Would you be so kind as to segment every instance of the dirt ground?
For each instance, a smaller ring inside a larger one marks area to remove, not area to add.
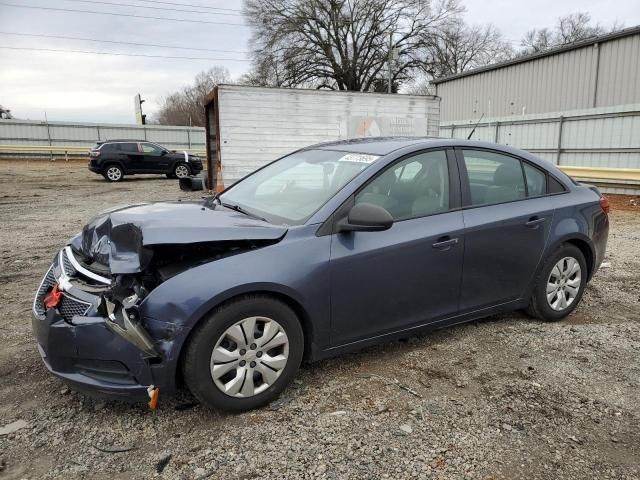
[[[633,206],[630,196],[614,198],[607,261],[588,287],[581,305],[568,320],[557,323],[538,322],[518,313],[499,316],[303,367],[293,385],[270,407],[236,416],[207,411],[186,394],[160,400],[160,409],[150,412],[145,405],[98,401],[74,392],[47,372],[38,355],[30,328],[32,296],[54,253],[96,213],[115,205],[180,197],[176,182],[159,177],[136,177],[111,185],[79,163],[0,162],[0,427],[22,419],[27,426],[0,438],[0,478],[131,479],[155,477],[173,479],[327,478],[528,479],[640,479],[640,206]]]

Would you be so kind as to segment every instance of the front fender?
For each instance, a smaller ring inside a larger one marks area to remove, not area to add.
[[[169,341],[163,340],[163,362],[168,374],[174,376],[182,349],[192,330],[206,314],[225,301],[243,294],[259,292],[269,292],[291,299],[304,310],[305,316],[313,331],[313,341],[315,345],[327,345],[330,331],[329,274],[328,264],[330,249],[330,236],[315,237],[316,225],[291,229],[282,241],[276,244],[217,260],[185,271],[161,284],[149,294],[141,304],[139,309],[142,320],[150,335],[155,339],[167,338],[166,332],[173,332]]]

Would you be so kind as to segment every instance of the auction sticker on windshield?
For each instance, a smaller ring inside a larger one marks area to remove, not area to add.
[[[337,160],[340,162],[346,162],[361,163],[370,164],[379,158],[379,156],[366,154],[349,153]]]

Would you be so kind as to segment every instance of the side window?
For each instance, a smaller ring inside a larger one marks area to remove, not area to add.
[[[507,202],[525,198],[526,194],[524,179],[521,163],[518,159],[512,157],[491,152],[475,150],[462,150],[469,180],[472,205],[486,205]]]
[[[546,174],[537,168],[532,166],[525,162],[523,163],[527,185],[528,196],[531,197],[544,195],[547,193],[546,182]]]
[[[143,153],[160,154],[162,150],[157,146],[149,143],[142,143],[141,145]]]
[[[118,143],[119,151],[120,151],[124,153],[134,153],[138,152],[138,144],[136,143]]]
[[[449,210],[449,175],[446,154],[444,150],[439,150],[420,153],[391,166],[379,174],[356,195],[355,203],[369,203],[383,207],[391,213],[395,220],[400,220],[425,216],[440,213]]]

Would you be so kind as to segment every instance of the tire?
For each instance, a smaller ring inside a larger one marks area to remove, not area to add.
[[[111,164],[106,166],[105,167],[103,173],[104,178],[108,181],[113,182],[117,182],[121,181],[124,177],[124,173],[122,169],[119,165],[115,164]]]
[[[180,163],[176,163],[171,173],[172,177],[175,178],[183,178],[187,177],[191,175],[191,171],[190,167],[186,164],[182,162],[178,162]]]
[[[540,273],[537,278],[527,311],[532,316],[548,322],[561,320],[571,313],[579,303],[582,297],[587,281],[588,270],[584,256],[580,249],[573,245],[563,243],[546,261]],[[580,266],[577,270],[575,265]]]
[[[182,367],[185,384],[194,396],[204,405],[214,409],[238,412],[256,408],[274,401],[293,379],[301,363],[304,349],[304,335],[298,318],[291,308],[281,301],[268,296],[254,295],[242,297],[223,305],[210,314],[196,329],[189,340],[183,358]],[[254,319],[254,339],[245,340]],[[263,344],[269,350],[261,350]],[[281,343],[286,340],[286,346]]]

